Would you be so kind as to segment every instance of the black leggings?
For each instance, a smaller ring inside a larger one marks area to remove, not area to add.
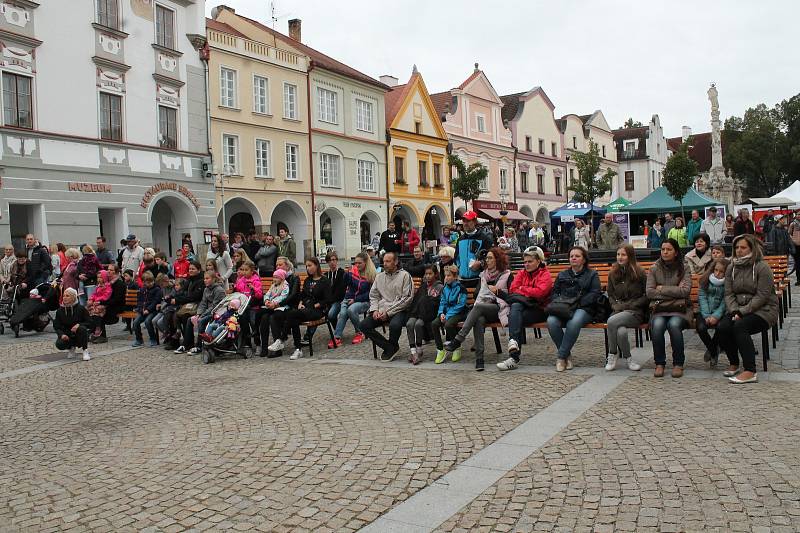
[[[71,331],[67,333],[69,340],[65,341],[59,335],[55,343],[56,348],[59,350],[66,350],[70,348],[75,348],[86,349],[88,345],[88,339],[89,335],[88,332],[84,326],[79,326],[75,332]]]
[[[291,309],[286,311],[273,313],[271,319],[271,326],[273,337],[276,339],[287,340],[290,330],[292,334],[295,348],[301,348],[301,339],[299,326],[304,322],[320,320],[324,315],[324,310],[312,308],[305,308],[301,309]]]
[[[735,321],[726,316],[720,322],[717,327],[717,335],[720,345],[726,352],[731,366],[739,366],[739,355],[741,353],[742,365],[746,371],[756,373],[755,350],[751,335],[767,330],[770,326],[763,318],[754,314],[748,314]]]

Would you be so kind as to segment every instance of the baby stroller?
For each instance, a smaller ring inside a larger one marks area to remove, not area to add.
[[[53,284],[43,283],[31,290],[28,298],[21,301],[16,306],[13,313],[9,319],[9,323],[17,338],[20,330],[42,332],[47,327],[51,320],[49,312],[58,309],[60,297],[60,285],[54,282]]]
[[[5,330],[5,326],[4,323],[9,323],[11,317],[14,313],[18,290],[18,286],[12,287],[9,285],[0,289],[0,335],[4,334]]]
[[[239,307],[228,320],[230,326],[221,332],[214,338],[203,344],[202,360],[204,364],[214,363],[216,357],[223,355],[242,355],[247,358],[246,351],[248,346],[243,346],[243,337],[240,324],[242,320],[248,320],[247,315],[250,296],[243,293],[236,292],[228,295],[219,302],[217,306],[211,311],[212,315],[224,313],[232,300],[239,299]]]

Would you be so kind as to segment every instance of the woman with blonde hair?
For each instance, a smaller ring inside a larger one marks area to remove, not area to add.
[[[77,248],[69,248],[64,253],[66,262],[62,267],[62,272],[61,276],[63,289],[72,288],[79,292],[80,284],[78,268],[78,262],[82,256]]]
[[[342,336],[348,318],[356,331],[352,340],[352,344],[359,344],[365,340],[364,334],[360,332],[359,325],[366,311],[369,307],[369,295],[371,287],[377,275],[377,269],[367,253],[363,252],[356,255],[351,270],[345,274],[345,282],[346,289],[344,299],[341,304],[337,319],[334,337],[337,346],[342,344]]]

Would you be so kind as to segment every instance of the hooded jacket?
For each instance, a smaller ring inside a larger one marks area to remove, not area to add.
[[[479,271],[471,270],[470,263],[477,258],[478,254],[483,250],[489,250],[492,246],[492,239],[485,233],[477,228],[474,232],[462,234],[456,244],[456,251],[454,259],[454,263],[458,266],[460,279],[476,279],[479,275]]]
[[[553,280],[549,271],[542,262],[539,267],[531,273],[524,269],[520,270],[515,274],[510,290],[510,294],[518,294],[534,300],[539,307],[543,308],[549,303],[553,287]]]
[[[211,285],[204,288],[202,299],[198,305],[197,312],[197,316],[210,315],[212,310],[219,304],[225,296],[225,289],[219,281],[214,281]]]
[[[28,256],[28,285],[32,287],[47,280],[53,271],[52,261],[46,247],[37,242],[33,248],[25,249]]]
[[[720,321],[726,312],[725,295],[725,285],[715,285],[709,282],[707,287],[700,286],[698,298],[700,310],[700,316],[704,319],[712,316]]]
[[[59,338],[63,335],[72,336],[75,334],[70,329],[77,324],[82,326],[88,330],[92,330],[92,323],[88,311],[76,301],[73,305],[69,306],[63,305],[56,311],[55,319],[53,323],[53,326]]]
[[[737,313],[741,315],[755,314],[763,319],[771,326],[777,323],[779,310],[777,297],[774,286],[774,276],[771,268],[763,259],[762,245],[753,234],[745,234],[734,239],[734,249],[738,240],[745,238],[753,251],[751,257],[743,261],[735,259],[728,267],[726,272],[725,289],[725,296],[727,313],[732,315]]]
[[[696,220],[690,218],[686,225],[686,234],[689,244],[692,244],[694,242],[694,238],[701,233],[702,228],[704,220],[701,217]]]
[[[464,313],[466,309],[467,297],[467,291],[459,281],[455,280],[445,285],[442,291],[438,311],[438,315],[444,314],[447,319]]]
[[[639,276],[636,281],[628,281],[624,273],[618,278],[612,274],[608,275],[607,294],[613,313],[618,313],[623,311],[627,311],[631,313],[641,322],[645,320],[648,303],[648,299],[646,293],[646,284],[647,274],[640,269]],[[622,267],[623,268],[630,268],[630,266]]]
[[[684,272],[681,278],[676,264],[668,265],[662,259],[658,259],[649,270],[647,278],[646,291],[647,296],[650,301],[659,300],[686,300],[686,310],[685,314],[666,312],[654,313],[653,316],[669,315],[674,316],[682,316],[691,324],[693,317],[693,312],[690,300],[692,281],[690,269],[684,264]],[[656,288],[661,285],[661,289]]]
[[[436,312],[439,307],[440,299],[443,288],[443,284],[439,280],[434,280],[432,284],[427,284],[424,279],[415,293],[409,309],[409,315],[415,318],[422,319],[427,325],[436,318]]]
[[[413,281],[411,275],[406,271],[402,270],[398,270],[392,273],[384,271],[379,273],[374,282],[370,290],[370,312],[378,311],[386,314],[390,317],[406,310],[410,305],[413,295]]]
[[[263,289],[261,279],[255,271],[250,277],[238,277],[234,286],[234,291],[242,293],[251,296],[250,308],[259,308],[263,297]]]
[[[346,273],[345,278],[345,282],[346,288],[343,300],[354,300],[354,302],[369,302],[369,295],[371,287],[371,283],[361,276],[357,268],[354,265],[350,272]]]
[[[345,270],[341,268],[337,268],[335,271],[331,270],[327,271],[324,276],[327,278],[330,286],[330,294],[329,299],[330,303],[341,302],[344,298],[346,291],[346,274]]]

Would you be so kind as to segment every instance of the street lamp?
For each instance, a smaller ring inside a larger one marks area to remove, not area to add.
[[[501,223],[503,234],[504,236],[505,232],[506,216],[508,214],[507,207],[507,202],[509,195],[505,192],[501,192],[500,194],[501,206],[501,210],[498,212],[501,216]]]
[[[218,167],[214,164],[213,171],[213,175],[219,177],[220,183],[222,222],[221,233],[226,234],[226,211],[224,193],[225,195],[224,184],[224,180],[230,178],[234,171],[233,165],[225,164],[222,168],[222,172],[220,172]]]

